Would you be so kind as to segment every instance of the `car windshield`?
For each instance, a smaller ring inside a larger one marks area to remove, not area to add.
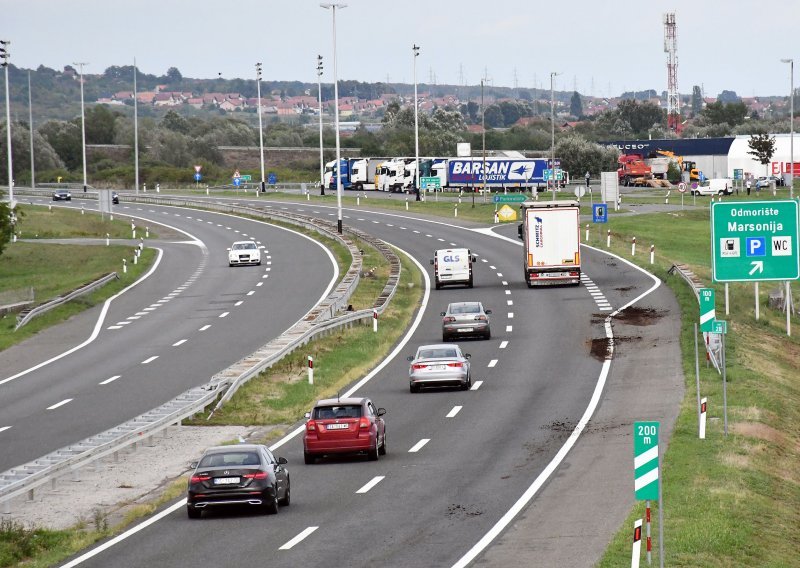
[[[417,357],[418,359],[439,358],[453,358],[458,357],[456,349],[452,348],[437,348],[435,349],[419,349]]]
[[[209,454],[203,457],[198,467],[202,468],[207,467],[231,467],[253,465],[259,465],[260,461],[256,452],[231,451],[233,452],[217,453]]]
[[[453,314],[469,314],[480,313],[480,304],[464,304],[462,305],[456,305],[452,306],[450,312]]]
[[[360,405],[340,405],[336,406],[324,406],[316,407],[313,412],[312,418],[317,419],[359,418],[362,416],[362,409]]]
[[[254,243],[237,243],[233,245],[232,249],[235,250],[240,250],[255,249],[256,247]]]

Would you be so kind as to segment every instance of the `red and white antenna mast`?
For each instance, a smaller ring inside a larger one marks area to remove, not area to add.
[[[677,37],[675,16],[674,12],[664,13],[663,19],[664,25],[664,50],[667,54],[667,71],[668,75],[667,96],[667,106],[668,128],[676,133],[680,133],[681,128],[680,111],[680,102],[678,90],[677,75],[677,68],[678,64],[677,53]]]

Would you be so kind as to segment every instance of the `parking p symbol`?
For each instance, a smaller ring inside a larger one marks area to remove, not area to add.
[[[747,237],[746,242],[746,254],[748,257],[761,256],[766,256],[766,237]]]

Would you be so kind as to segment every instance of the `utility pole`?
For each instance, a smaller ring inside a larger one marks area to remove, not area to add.
[[[13,169],[12,165],[11,124],[10,107],[9,84],[8,65],[9,67],[10,52],[8,47],[12,42],[9,40],[0,40],[0,60],[3,60],[0,64],[4,67],[5,79],[6,124],[7,136],[7,155],[8,175],[9,203],[13,205],[14,201],[13,196]]]
[[[325,196],[324,177],[324,168],[323,145],[323,129],[322,108],[321,85],[321,78],[323,71],[323,55],[317,55],[317,66],[316,68],[318,80],[318,92],[319,114],[319,132],[320,154],[320,195]]]
[[[89,63],[84,62],[77,62],[72,64],[79,67],[80,97],[81,95],[81,121],[82,143],[83,180],[83,188],[84,194],[87,190],[87,174],[86,151],[85,122],[84,97],[83,78],[83,67]]]
[[[31,188],[35,190],[35,170],[34,147],[34,133],[32,109],[31,77],[30,71],[28,72],[29,117],[30,139],[30,149],[31,171]]]
[[[260,86],[262,74],[262,63],[255,63],[256,72],[257,92],[257,107],[259,127],[260,162],[260,171],[261,175],[260,190],[262,193],[266,193],[265,167],[264,158],[263,131],[261,101],[261,91]]]
[[[135,192],[138,196],[139,188],[139,158],[138,135],[138,111],[137,88],[137,69],[136,60],[134,57],[133,74],[133,87],[134,109],[134,150],[135,172]]]
[[[414,119],[415,141],[415,189],[416,201],[420,201],[419,165],[419,145],[418,122],[418,100],[416,70],[416,60],[419,54],[420,47],[415,44],[412,47],[413,59],[414,101]]]

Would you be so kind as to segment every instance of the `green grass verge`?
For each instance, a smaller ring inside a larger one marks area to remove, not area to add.
[[[82,214],[79,210],[61,207],[50,208],[42,206],[19,205],[24,214],[17,226],[18,238],[29,239],[39,238],[43,239],[62,238],[104,238],[108,233],[111,238],[131,238],[130,221],[117,214],[112,222],[108,216],[102,218],[95,210]],[[150,231],[150,238],[157,238],[157,233]]]
[[[687,392],[663,462],[665,513],[665,565],[714,567],[733,566],[799,566],[797,527],[800,523],[800,470],[797,466],[800,449],[800,341],[785,334],[785,315],[766,308],[767,291],[776,286],[762,285],[760,322],[755,321],[753,284],[730,283],[730,315],[724,316],[724,285],[711,284],[709,210],[705,209],[613,218],[608,225],[592,225],[589,243],[605,249],[605,228],[612,229],[612,251],[631,259],[631,237],[637,236],[638,250],[634,260],[654,272],[672,288],[682,309],[681,343]],[[727,343],[729,436],[723,437],[721,375],[701,364],[700,374],[701,395],[709,398],[707,440],[700,441],[697,436],[693,325],[698,319],[698,305],[693,293],[679,276],[666,275],[672,262],[686,262],[703,281],[717,290],[717,314],[730,322]],[[639,503],[614,538],[599,565],[605,567],[626,565],[630,560],[630,541],[633,519],[643,518],[643,507]],[[656,244],[656,264],[649,265],[649,244]]]
[[[364,375],[387,355],[408,327],[409,322],[418,306],[423,292],[422,275],[413,263],[401,254],[401,276],[397,291],[389,306],[380,319],[379,332],[374,334],[371,325],[355,326],[312,341],[302,349],[298,349],[271,368],[245,384],[228,403],[213,415],[210,421],[201,416],[190,423],[197,425],[283,425],[295,423],[312,405],[317,399],[333,396]],[[309,385],[307,379],[307,358],[310,354],[314,359],[314,385]],[[272,432],[272,438],[281,435],[284,431],[279,430]]]

